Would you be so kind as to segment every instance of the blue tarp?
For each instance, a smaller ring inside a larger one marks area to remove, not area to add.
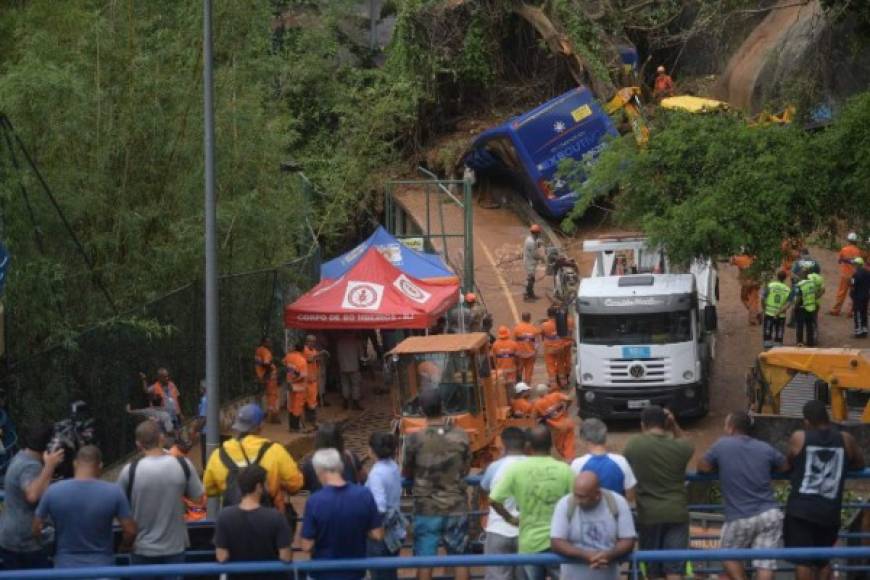
[[[456,279],[456,275],[449,269],[439,255],[418,252],[406,246],[380,226],[377,230],[366,240],[348,252],[321,265],[321,280],[328,279],[337,279],[343,275],[351,268],[369,251],[378,251],[383,255],[397,268],[412,277],[423,280],[444,279]]]

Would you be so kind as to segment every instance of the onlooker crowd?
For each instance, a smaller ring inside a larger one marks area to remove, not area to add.
[[[109,566],[115,564],[115,524],[120,524],[120,549],[130,551],[132,564],[183,563],[189,543],[185,511],[208,495],[223,498],[214,536],[217,562],[291,561],[297,514],[287,497],[305,487],[309,492],[299,530],[301,549],[317,560],[396,557],[412,530],[414,555],[464,554],[471,544],[467,482],[472,456],[468,433],[444,415],[439,391],[425,388],[417,396],[426,423],[405,439],[402,472],[412,480],[413,520],[410,525],[401,511],[402,477],[397,459],[398,442],[394,434],[377,432],[368,439],[371,468],[345,448],[340,425],[319,424],[314,453],[303,461],[301,471],[285,448],[260,435],[265,412],[256,404],[238,410],[231,437],[211,455],[202,478],[177,445],[171,451],[160,423],[147,420],[137,425],[135,437],[141,455],[123,468],[115,484],[102,480],[101,450],[88,444],[76,452],[73,478],[51,483],[64,452],[51,449],[52,428],[29,431],[7,471],[5,505],[0,518],[0,556],[4,569],[55,567]],[[557,456],[551,429],[543,423],[526,430],[507,426],[500,435],[504,454],[484,469],[480,485],[491,501],[483,546],[485,554],[559,554],[571,560],[559,566],[487,566],[486,580],[619,579],[621,561],[634,550],[681,550],[689,547],[689,515],[685,475],[695,448],[670,411],[651,405],[641,413],[641,433],[630,438],[621,456],[607,450],[607,426],[599,419],[585,419],[579,431],[588,452],[568,463]],[[724,421],[724,434],[698,461],[698,471],[718,474],[725,515],[720,541],[723,548],[831,547],[837,542],[846,470],[863,468],[863,456],[854,437],[834,427],[822,402],[812,401],[803,406],[804,428],[791,436],[786,454],[751,436],[753,419],[744,411],[731,412]],[[311,573],[317,580],[358,580],[369,574],[374,580],[396,580],[397,570],[357,569]],[[681,578],[689,573],[687,562],[649,563],[640,563],[645,578]],[[797,579],[830,577],[829,561],[794,561]],[[790,472],[791,488],[784,511],[775,500],[772,476],[775,472]],[[772,579],[778,564],[774,559],[753,559],[754,578]],[[742,561],[724,562],[725,575],[734,580],[748,577]],[[468,568],[454,568],[455,578],[468,579]],[[433,570],[420,568],[417,578],[430,580]]]

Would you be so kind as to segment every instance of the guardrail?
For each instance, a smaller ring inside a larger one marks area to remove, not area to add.
[[[101,567],[0,572],[0,579],[40,580],[61,579],[85,579],[99,577],[187,576],[202,575],[273,573],[295,574],[296,579],[308,572],[332,572],[336,571],[465,567],[542,565],[552,565],[576,562],[554,554],[518,554],[514,555],[479,555],[378,558],[335,560],[315,560],[286,563],[275,561],[265,562],[147,565],[138,565],[126,567]],[[636,551],[622,561],[630,565],[629,575],[634,579],[640,578],[639,562],[677,562],[689,560],[696,562],[743,561],[755,559],[765,559],[799,561],[836,559],[854,560],[870,558],[870,547],[854,548],[795,548],[773,549]],[[870,568],[865,566],[849,566],[853,570]]]

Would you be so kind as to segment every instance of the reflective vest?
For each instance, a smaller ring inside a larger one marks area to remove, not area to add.
[[[807,278],[814,283],[816,292],[816,297],[817,301],[821,292],[824,287],[824,279],[820,274],[816,273],[810,273]]]
[[[813,281],[809,279],[806,279],[799,282],[797,286],[801,295],[802,303],[802,308],[807,312],[814,312],[817,308],[817,290]]]
[[[764,313],[766,316],[777,317],[775,316],[783,317],[785,313],[778,313],[788,299],[790,292],[789,286],[777,280],[769,283],[767,287],[767,292],[764,307]]]

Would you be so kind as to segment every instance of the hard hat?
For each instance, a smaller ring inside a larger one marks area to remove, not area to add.
[[[854,232],[850,232],[847,236],[847,240],[851,242],[854,242],[858,240],[858,235]]]
[[[540,225],[536,224],[532,224],[530,227],[530,232],[535,233],[539,233],[541,232],[541,228]]]
[[[498,327],[498,338],[504,340],[506,340],[510,338],[510,331],[508,327],[503,325]]]
[[[660,73],[665,73],[666,71],[665,67],[661,65],[660,64],[657,68],[657,72]]]
[[[852,263],[859,266],[863,266],[865,262],[863,258],[859,257],[857,257],[852,260]]]
[[[472,292],[468,292],[467,294],[466,292],[464,299],[466,303],[472,303],[476,302],[476,295]]]
[[[515,385],[514,389],[516,394],[521,394],[523,393],[531,390],[530,386],[523,382],[520,382]]]

